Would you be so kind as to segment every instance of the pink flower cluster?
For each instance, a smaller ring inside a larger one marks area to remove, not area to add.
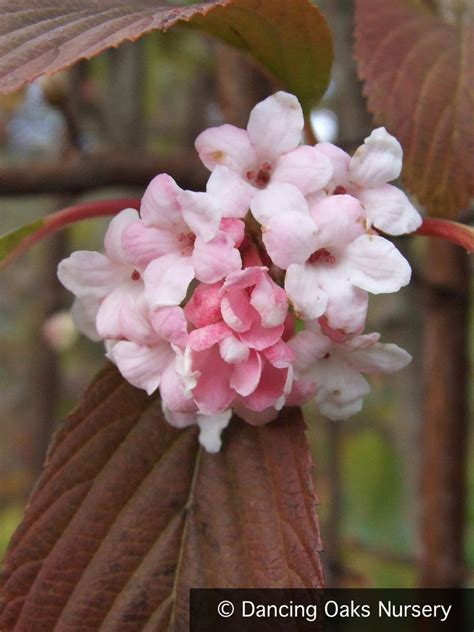
[[[205,192],[183,191],[169,175],[160,174],[148,185],[139,210],[125,209],[111,221],[105,237],[105,254],[79,250],[60,263],[58,273],[61,282],[76,295],[72,313],[78,328],[92,339],[105,341],[107,354],[128,381],[150,394],[159,388],[166,420],[177,427],[199,424],[201,444],[211,453],[220,450],[221,434],[234,412],[251,424],[268,423],[284,405],[301,404],[314,397],[322,413],[332,419],[344,419],[359,411],[370,387],[362,374],[396,371],[410,363],[410,355],[395,345],[379,343],[379,334],[364,334],[369,294],[396,292],[410,281],[410,264],[380,232],[392,235],[413,232],[422,219],[401,190],[387,183],[400,175],[403,154],[398,141],[383,128],[374,130],[352,157],[332,144],[301,145],[304,121],[301,108],[295,96],[279,91],[253,108],[246,131],[227,124],[204,131],[195,142],[200,158],[211,172]]]

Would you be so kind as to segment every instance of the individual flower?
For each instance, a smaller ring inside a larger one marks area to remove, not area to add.
[[[219,205],[213,197],[206,193],[196,193],[181,190],[172,178],[165,174],[160,174],[152,180],[143,197],[139,217],[124,230],[122,241],[126,258],[136,266],[144,270],[145,296],[151,308],[179,305],[185,297],[190,283],[194,278],[206,283],[216,282],[235,270],[239,270],[242,264],[238,248],[244,236],[244,224],[238,219],[223,219]]]
[[[94,340],[107,339],[120,339],[125,338],[144,343],[154,336],[152,328],[148,320],[147,307],[144,296],[143,266],[130,263],[122,247],[122,236],[127,227],[138,220],[138,212],[133,209],[124,209],[110,223],[104,239],[105,254],[93,251],[77,251],[58,265],[58,276],[63,285],[73,293],[76,297],[72,312],[77,328]]]
[[[348,193],[359,199],[366,212],[368,226],[374,226],[385,233],[392,235],[399,235],[415,231],[422,223],[421,217],[404,193],[398,188],[387,183],[399,177],[401,171],[403,154],[401,146],[397,139],[388,133],[383,126],[372,131],[370,135],[351,157],[341,149],[330,143],[317,143],[316,148],[330,159],[333,167],[333,176],[326,189],[331,194]]]
[[[378,333],[357,336],[342,343],[336,343],[323,335],[318,323],[312,323],[309,328],[300,332],[288,343],[295,354],[294,368],[296,377],[303,383],[313,383],[316,390],[315,400],[321,413],[333,420],[344,420],[362,410],[363,398],[370,392],[370,386],[362,374],[392,373],[406,367],[411,360],[410,354],[394,344],[383,344],[379,342],[380,337]]]
[[[303,112],[296,96],[280,91],[256,105],[250,113],[247,131],[228,124],[206,130],[199,135],[195,144],[200,157],[207,168],[213,171],[208,184],[208,191],[223,198],[233,217],[242,217],[247,213],[251,199],[270,183],[292,183],[305,195],[322,189],[332,177],[331,161],[316,148],[309,146],[300,146],[304,124]]]
[[[190,372],[197,377],[196,384],[192,389],[192,397],[200,412],[213,415],[222,412],[236,404],[256,413],[281,407],[281,400],[291,389],[291,373],[289,369],[294,355],[282,337],[285,333],[288,305],[284,290],[274,283],[264,267],[251,267],[228,276],[224,283],[207,286],[198,286],[185,309],[187,317],[196,328],[189,333],[188,346],[191,360],[189,366]]]
[[[290,185],[271,185],[258,199],[252,201],[252,213],[262,225],[263,241],[270,257],[275,264],[286,269],[285,290],[299,317],[306,320],[313,320],[324,316],[328,331],[334,330],[334,336],[358,333],[362,331],[365,323],[369,292],[374,294],[396,292],[410,281],[411,270],[408,263],[391,242],[375,234],[367,233],[365,223],[365,213],[359,201],[350,195],[329,196],[309,206],[303,195]]]

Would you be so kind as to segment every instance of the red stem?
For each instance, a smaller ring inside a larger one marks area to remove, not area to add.
[[[133,208],[138,209],[140,204],[140,200],[135,198],[125,198],[123,199],[105,200],[96,202],[84,203],[65,208],[59,211],[45,217],[42,225],[36,232],[29,235],[22,241],[18,245],[0,264],[0,269],[6,267],[9,263],[42,239],[57,232],[78,221],[95,218],[114,215],[127,208]]]
[[[469,252],[474,252],[474,230],[472,227],[445,219],[425,218],[422,225],[414,234],[424,236],[429,236],[447,240],[464,248]]]

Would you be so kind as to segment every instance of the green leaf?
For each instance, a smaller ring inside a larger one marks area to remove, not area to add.
[[[82,401],[56,435],[41,476],[30,499],[24,520],[13,537],[5,562],[0,610],[0,630],[65,630],[129,632],[160,630],[180,631],[189,629],[189,587],[322,587],[324,579],[319,554],[321,548],[316,511],[317,500],[312,479],[312,464],[300,411],[295,408],[283,410],[278,420],[257,428],[234,418],[223,434],[223,452],[213,456],[199,448],[196,426],[178,431],[163,420],[160,401],[132,387],[111,367],[102,372],[86,393]]]
[[[3,261],[7,259],[26,239],[38,231],[44,226],[44,219],[40,219],[25,225],[12,231],[6,235],[0,236],[0,268]]]
[[[386,126],[400,141],[404,150],[403,179],[407,187],[428,210],[431,215],[454,218],[461,209],[466,208],[474,192],[474,128],[472,115],[474,108],[474,25],[464,22],[459,24],[447,23],[414,0],[392,0],[388,3],[377,0],[356,0],[356,41],[355,52],[361,77],[365,82],[364,90],[368,97],[368,105],[378,122]]]
[[[0,43],[0,93],[17,89],[41,74],[51,74],[67,67],[81,59],[90,59],[104,50],[138,38],[155,30],[165,31],[177,24],[184,24],[201,29],[250,54],[270,70],[285,87],[299,97],[305,106],[309,106],[320,98],[327,87],[332,60],[332,44],[330,31],[325,20],[310,0],[217,0],[186,6],[172,6],[148,0],[127,3],[122,0],[83,0],[78,4],[76,0],[25,0],[20,3],[15,0],[0,0],[0,14],[2,18],[2,37]]]

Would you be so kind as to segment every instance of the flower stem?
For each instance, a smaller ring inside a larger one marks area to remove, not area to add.
[[[413,234],[417,235],[434,237],[446,240],[465,248],[469,252],[474,252],[474,229],[466,225],[448,220],[432,218],[424,218],[422,226]]]

